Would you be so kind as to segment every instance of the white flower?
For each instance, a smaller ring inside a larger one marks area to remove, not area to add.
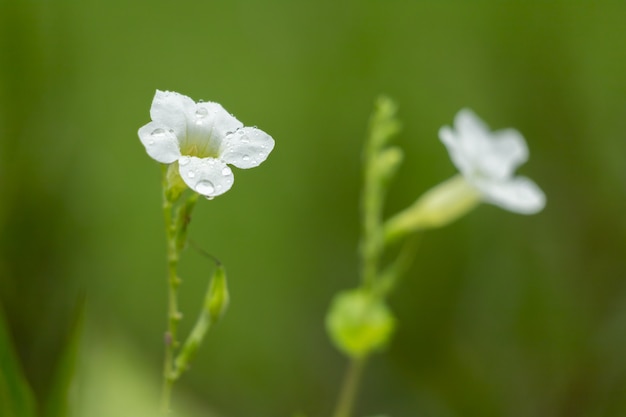
[[[170,164],[178,162],[180,177],[194,191],[209,198],[220,195],[229,190],[234,182],[234,176],[228,164],[244,169],[256,167],[265,160],[274,147],[274,141],[271,136],[254,127],[246,127],[219,104],[212,102],[195,102],[190,98],[175,92],[156,91],[150,111],[152,121],[140,128],[138,134],[141,141],[150,157],[161,163]]]
[[[459,170],[467,182],[479,191],[483,200],[514,212],[525,214],[535,214],[544,208],[546,199],[545,195],[539,187],[531,180],[525,177],[513,176],[516,168],[528,160],[528,150],[523,136],[517,131],[513,129],[509,129],[493,132],[470,110],[463,109],[456,115],[453,129],[446,126],[441,128],[439,132],[439,137],[446,147],[454,164]]]

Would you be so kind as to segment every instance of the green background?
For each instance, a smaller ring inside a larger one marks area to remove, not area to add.
[[[81,298],[86,300],[86,315],[72,400],[79,416],[127,415],[133,404],[158,395],[166,304],[165,247],[160,200],[160,168],[144,151],[135,131],[149,120],[150,103],[156,89],[177,91],[193,98],[219,102],[246,125],[255,125],[274,136],[276,148],[264,164],[251,171],[235,170],[234,189],[213,201],[200,201],[191,224],[190,237],[226,264],[233,303],[223,321],[210,333],[193,366],[174,391],[174,407],[192,415],[257,416],[330,415],[346,363],[326,338],[322,319],[334,293],[356,285],[361,148],[374,99],[383,92],[397,101],[403,129],[396,141],[405,151],[405,161],[389,193],[389,215],[411,203],[424,191],[456,173],[436,133],[461,107],[470,107],[494,128],[516,127],[526,136],[532,156],[519,172],[534,179],[549,197],[546,209],[537,216],[519,216],[485,204],[450,227],[424,234],[412,269],[390,302],[400,324],[389,350],[373,358],[364,379],[356,415],[423,416],[626,416],[626,3],[617,1],[120,1],[1,1],[0,15],[0,299],[22,366],[39,402],[48,395]],[[183,329],[189,328],[210,274],[211,262],[188,250],[181,265]]]

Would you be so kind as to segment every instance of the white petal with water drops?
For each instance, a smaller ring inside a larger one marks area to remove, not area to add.
[[[244,127],[226,136],[221,145],[221,159],[226,162],[240,168],[246,169],[255,167],[261,164],[272,150],[274,146],[274,140],[267,134],[258,128],[250,127]]]
[[[234,177],[228,167],[221,160],[210,158],[205,158],[189,157],[189,163],[178,167],[182,179],[193,190],[207,197],[213,197],[222,194],[230,189],[234,181]]]
[[[152,103],[150,114],[153,121],[168,127],[168,129],[173,129],[177,135],[185,135],[186,129],[187,119],[186,115],[195,108],[195,103],[191,98],[175,92],[163,91],[157,90]]]
[[[139,129],[139,137],[149,155],[159,162],[169,164],[178,161],[179,172],[184,182],[193,190],[209,198],[222,194],[230,189],[234,180],[233,171],[225,164],[231,164],[240,168],[251,168],[257,166],[267,159],[274,146],[274,141],[268,134],[254,127],[246,127],[218,103],[201,101],[196,103],[188,97],[178,93],[157,90],[150,111],[152,121]]]
[[[193,117],[196,123],[200,122],[204,126],[208,129],[207,133],[213,137],[221,139],[228,134],[235,131],[243,126],[243,124],[223,108],[219,103],[211,102],[203,102],[201,103],[197,103]]]
[[[138,134],[141,141],[145,148],[148,155],[159,162],[168,164],[176,161],[181,156],[177,137],[168,127],[154,122],[150,122],[139,129]]]

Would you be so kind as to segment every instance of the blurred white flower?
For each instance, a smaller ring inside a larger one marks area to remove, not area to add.
[[[245,169],[258,166],[267,158],[274,146],[274,141],[271,136],[254,127],[246,127],[219,104],[212,102],[195,102],[190,98],[175,92],[165,92],[157,90],[152,103],[150,113],[152,121],[140,128],[138,134],[141,141],[150,157],[161,163],[168,164],[178,162],[180,176],[189,188],[202,195],[211,198],[222,194],[230,189],[234,181],[234,176],[228,164]]]
[[[445,126],[440,129],[439,136],[446,147],[454,164],[459,170],[467,182],[479,191],[483,200],[513,212],[525,214],[533,214],[542,210],[545,205],[546,197],[540,188],[531,180],[525,177],[514,176],[514,170],[528,159],[528,150],[524,138],[517,130],[508,129],[492,132],[470,109],[463,109],[457,113],[454,122],[454,129]]]

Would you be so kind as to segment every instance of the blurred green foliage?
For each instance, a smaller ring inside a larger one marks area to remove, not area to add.
[[[197,205],[189,236],[228,266],[232,303],[227,315],[205,342],[193,366],[174,393],[174,401],[189,403],[189,415],[290,415],[300,410],[313,417],[329,414],[346,363],[326,338],[322,319],[334,293],[357,284],[358,201],[361,150],[374,98],[385,92],[398,103],[403,129],[396,142],[405,150],[405,161],[390,192],[389,215],[403,208],[424,191],[455,173],[436,131],[464,105],[472,108],[494,128],[517,127],[530,143],[531,159],[520,171],[534,179],[548,195],[548,207],[538,216],[524,218],[486,205],[449,227],[424,234],[414,266],[390,302],[399,326],[387,352],[372,359],[358,404],[359,415],[383,413],[390,416],[617,416],[626,415],[626,135],[626,3],[614,1],[399,1],[169,1],[105,2],[0,0],[0,299],[21,365],[40,407],[55,389],[53,381],[72,331],[77,300],[85,292],[88,314],[75,394],[83,415],[116,415],[106,410],[152,395],[159,382],[165,317],[165,244],[160,205],[160,168],[143,151],[135,131],[149,120],[149,106],[155,89],[174,90],[198,99],[218,101],[247,125],[257,125],[275,138],[276,148],[266,163],[253,171],[235,171],[235,187],[222,197]],[[187,250],[181,264],[183,329],[189,329],[211,271],[204,258]]]

